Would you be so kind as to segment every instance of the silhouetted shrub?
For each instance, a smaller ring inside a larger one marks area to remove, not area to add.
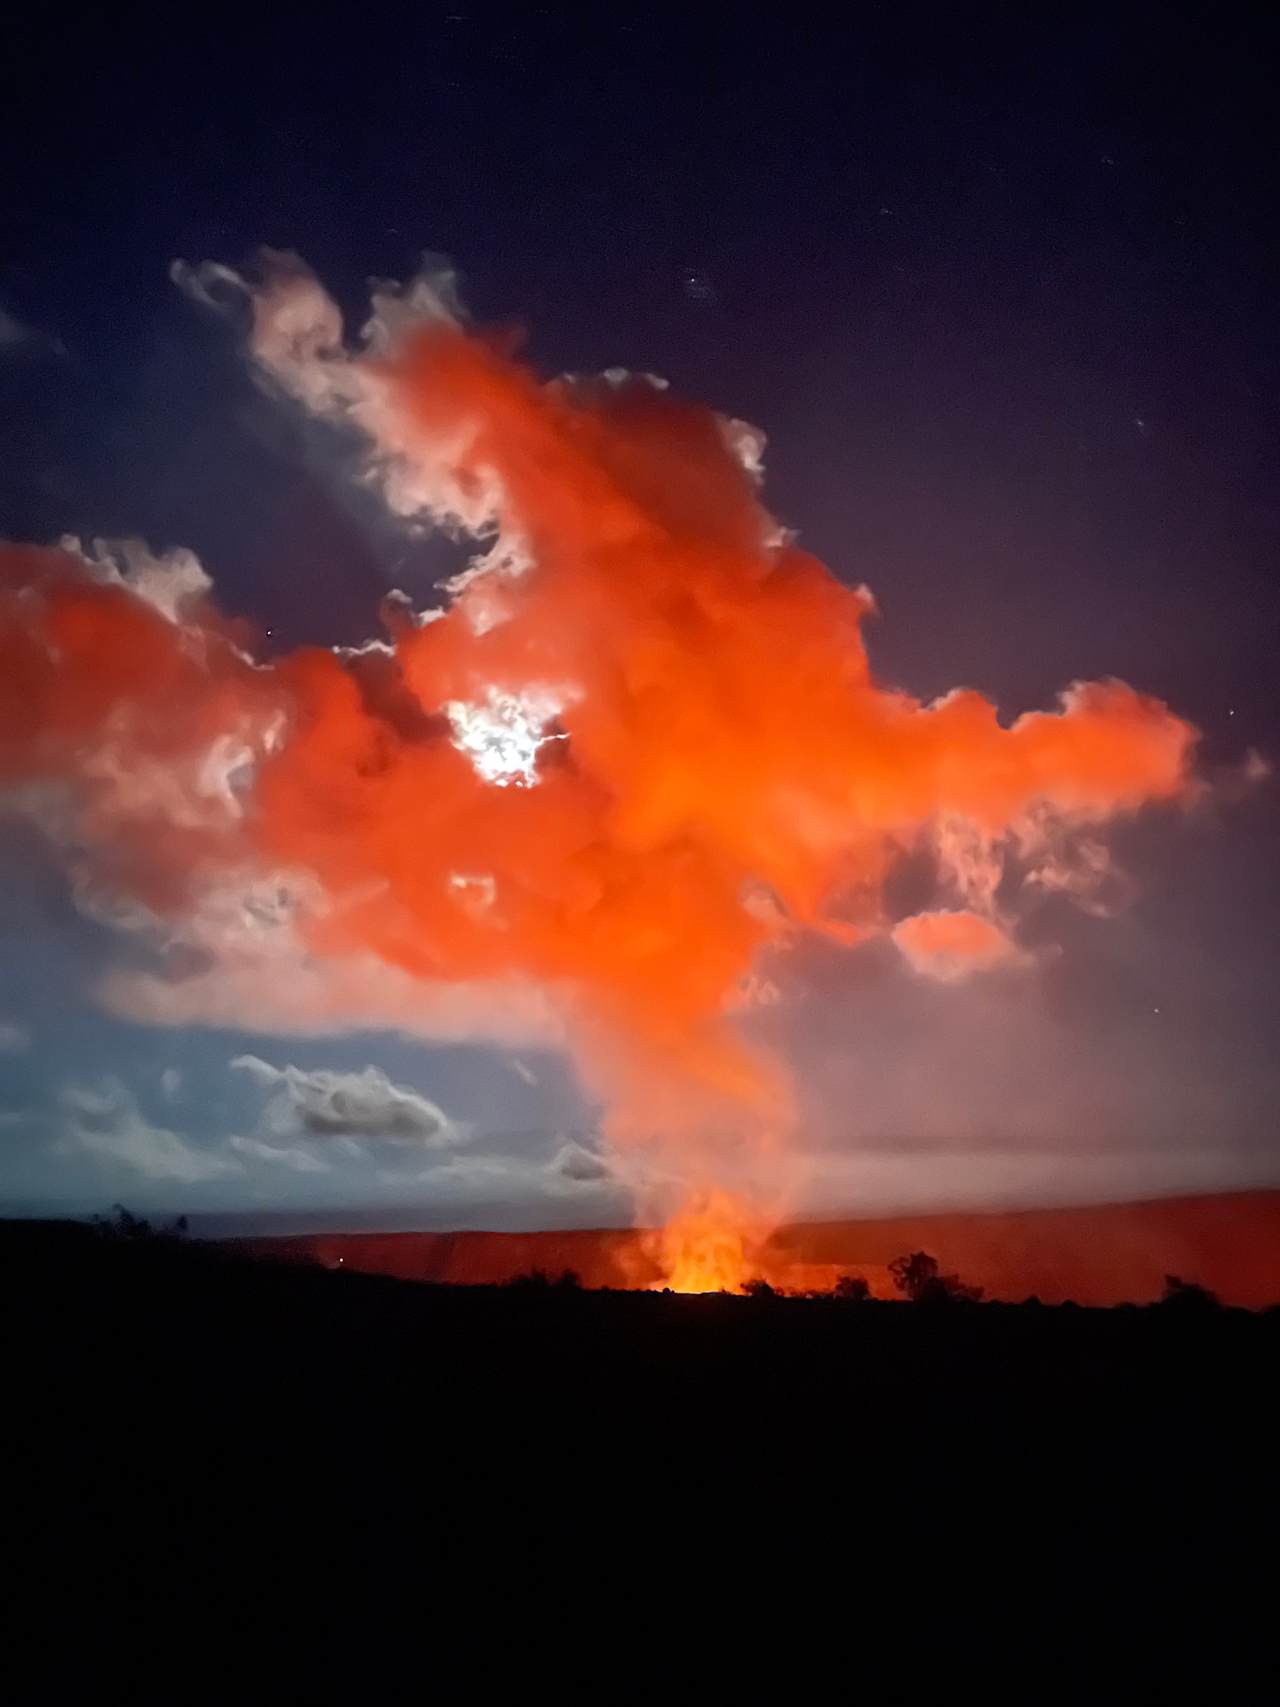
[[[864,1276],[846,1275],[838,1279],[833,1290],[833,1295],[842,1302],[861,1303],[868,1301],[871,1295],[869,1283]]]
[[[1186,1281],[1175,1275],[1165,1275],[1164,1280],[1164,1290],[1160,1302],[1162,1307],[1171,1307],[1183,1310],[1208,1310],[1221,1308],[1220,1300],[1212,1291],[1196,1283]]]
[[[768,1281],[761,1277],[756,1277],[745,1282],[742,1288],[744,1295],[754,1298],[772,1298],[778,1295],[775,1289]]]

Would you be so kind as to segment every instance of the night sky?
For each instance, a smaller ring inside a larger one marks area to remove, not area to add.
[[[133,538],[197,553],[224,609],[259,626],[263,655],[363,641],[390,586],[429,607],[469,553],[457,540],[410,533],[353,474],[335,437],[253,381],[239,325],[205,313],[169,280],[174,260],[243,266],[261,244],[301,254],[357,327],[373,280],[410,277],[426,252],[451,258],[476,322],[525,328],[524,355],[542,375],[627,367],[765,430],[768,507],[845,582],[876,593],[867,641],[875,676],[926,700],[963,685],[994,699],[1006,724],[1078,679],[1121,678],[1198,727],[1197,796],[1108,827],[1115,873],[1094,907],[1047,894],[1019,917],[1026,962],[952,984],[922,977],[884,940],[851,951],[809,936],[770,970],[780,998],[750,1022],[791,1065],[801,1104],[792,1206],[812,1213],[1094,1201],[1280,1183],[1276,1121],[1280,807],[1265,765],[1280,752],[1280,545],[1274,27],[1209,6],[1001,13],[900,8],[853,26],[564,11],[461,8],[263,17],[253,30],[201,13],[159,32],[123,8],[74,24],[28,18],[12,37],[2,76],[5,217],[0,235],[0,537],[27,542]],[[155,1213],[317,1215],[334,1224],[536,1226],[626,1222],[633,1205],[571,1062],[536,1036],[428,1038],[381,1028],[139,1024],[106,1011],[94,992],[145,949],[78,893],[41,831],[0,799],[0,1204],[11,1213],[129,1206]],[[913,910],[910,860],[890,883],[889,903]]]

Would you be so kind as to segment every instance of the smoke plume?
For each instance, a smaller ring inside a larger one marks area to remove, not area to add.
[[[385,601],[386,638],[358,651],[311,649],[259,663],[252,629],[220,612],[196,563],[11,545],[0,560],[0,784],[60,850],[84,906],[152,936],[169,957],[161,974],[119,973],[104,995],[136,1017],[217,1018],[258,994],[283,1029],[347,1020],[564,1043],[616,1139],[726,1128],[784,1132],[791,1105],[784,1073],[744,1041],[739,1014],[766,983],[761,962],[808,932],[848,946],[888,938],[920,976],[1018,975],[1017,894],[1026,883],[1088,899],[1091,873],[1105,873],[1104,825],[1187,792],[1194,731],[1163,704],[1118,681],[1074,683],[1053,707],[1002,725],[994,704],[967,688],[928,704],[875,679],[862,635],[875,604],[793,543],[761,501],[762,435],[639,375],[540,381],[502,340],[468,329],[446,282],[380,288],[363,341],[348,348],[336,307],[296,258],[273,256],[256,284],[224,268],[178,269],[179,280],[207,302],[247,301],[256,371],[288,403],[346,423],[369,444],[367,473],[401,517],[476,538],[484,548],[438,610]],[[883,897],[896,862],[930,849],[938,888],[927,911],[895,920]]]

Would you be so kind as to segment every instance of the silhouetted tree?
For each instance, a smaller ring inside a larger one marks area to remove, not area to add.
[[[834,1288],[834,1296],[841,1301],[853,1303],[862,1303],[868,1301],[871,1295],[869,1283],[864,1276],[846,1275],[838,1279]]]
[[[983,1295],[983,1289],[965,1284],[955,1274],[941,1274],[936,1258],[926,1252],[915,1252],[908,1256],[901,1256],[890,1263],[889,1270],[897,1288],[910,1302],[931,1304],[944,1303],[979,1302]]]
[[[761,1277],[756,1277],[746,1281],[742,1288],[744,1295],[754,1298],[772,1298],[778,1295],[775,1289],[767,1280]]]
[[[926,1253],[918,1252],[908,1256],[900,1256],[889,1263],[889,1271],[896,1288],[905,1296],[915,1301],[925,1287],[936,1278],[938,1270],[937,1260]]]
[[[1164,1276],[1164,1291],[1160,1302],[1162,1306],[1180,1309],[1206,1310],[1221,1308],[1219,1297],[1210,1290],[1196,1283],[1188,1282],[1172,1274]]]

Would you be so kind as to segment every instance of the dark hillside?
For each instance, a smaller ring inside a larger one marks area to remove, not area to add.
[[[1096,1595],[1112,1607],[1199,1600],[1199,1642],[1210,1601],[1230,1590],[1231,1616],[1249,1624],[1245,1544],[1273,1545],[1274,1378],[1280,1319],[1190,1302],[1141,1310],[902,1304],[596,1292],[556,1284],[456,1289],[246,1258],[177,1240],[108,1238],[77,1227],[4,1227],[10,1559],[20,1565],[17,1627],[75,1605],[74,1657],[127,1651],[149,1681],[153,1643],[247,1655],[262,1646],[316,1657],[421,1642],[437,1663],[499,1663],[480,1630],[522,1631],[578,1662],[619,1618],[643,1630],[649,1659],[691,1612],[716,1621],[761,1597],[772,1608],[799,1591],[815,1617],[828,1592],[882,1598],[910,1623],[913,1596],[1057,1594]]]

